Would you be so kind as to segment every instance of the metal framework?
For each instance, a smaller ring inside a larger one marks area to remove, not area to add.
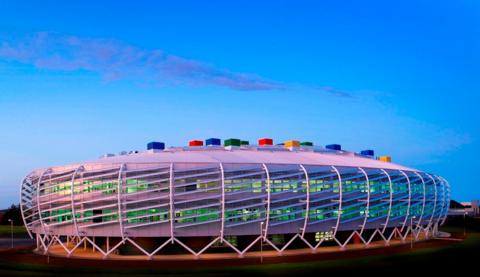
[[[30,173],[22,181],[20,193],[20,206],[24,223],[29,234],[36,237],[38,248],[46,254],[53,245],[60,245],[69,256],[82,245],[90,244],[106,258],[128,242],[150,259],[159,254],[168,244],[177,244],[197,258],[215,245],[222,244],[242,256],[259,243],[265,242],[281,255],[297,239],[314,251],[328,241],[333,241],[342,249],[357,236],[367,247],[377,238],[388,244],[395,236],[405,240],[409,234],[418,240],[422,232],[425,237],[433,236],[446,218],[450,196],[450,185],[444,178],[412,170],[356,166],[274,163],[183,162],[141,163],[123,162],[116,164],[84,164],[73,167],[50,168]],[[136,238],[166,238],[155,250],[148,250]],[[210,238],[201,249],[189,246],[188,239],[192,237]],[[249,244],[241,250],[232,237],[254,237]],[[96,237],[105,238],[103,244],[96,243]],[[111,248],[110,239],[115,239],[115,244]],[[289,237],[285,241],[278,237]],[[314,238],[321,233],[324,237]]]

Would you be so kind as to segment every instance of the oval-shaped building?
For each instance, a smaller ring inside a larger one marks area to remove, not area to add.
[[[148,151],[107,155],[97,160],[70,165],[49,167],[32,171],[22,182],[20,204],[25,225],[32,236],[36,235],[38,247],[47,251],[50,244],[65,241],[80,243],[87,241],[95,245],[106,257],[125,242],[131,242],[147,256],[156,255],[167,242],[179,244],[196,256],[211,247],[223,244],[242,255],[261,238],[280,252],[295,240],[302,241],[307,247],[315,248],[327,240],[342,246],[357,237],[367,245],[375,236],[386,241],[392,238],[421,233],[433,235],[446,218],[450,197],[450,189],[447,181],[440,176],[352,152],[287,143],[281,146],[266,145],[252,146],[224,146],[214,145],[163,149],[153,146]],[[205,248],[190,247],[188,241],[205,241]],[[141,244],[150,240],[146,247]],[[68,253],[72,248],[64,248]]]

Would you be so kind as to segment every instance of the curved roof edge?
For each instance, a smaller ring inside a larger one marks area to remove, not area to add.
[[[270,150],[234,149],[225,149],[221,148],[195,150],[173,149],[168,149],[164,151],[158,151],[152,150],[136,153],[104,157],[94,160],[60,166],[51,166],[52,169],[59,170],[77,166],[90,164],[92,165],[134,163],[138,164],[147,163],[211,163],[266,164],[299,164],[308,165],[331,166],[359,167],[411,171],[419,171],[419,170],[393,163],[381,161],[349,152],[326,152],[304,151],[286,151]]]

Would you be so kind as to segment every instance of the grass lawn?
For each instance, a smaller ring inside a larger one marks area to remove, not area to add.
[[[9,225],[0,225],[0,236],[4,237],[5,236],[10,236],[11,232],[11,226]],[[13,233],[19,235],[19,234],[24,235],[28,234],[24,226],[22,225],[20,226],[13,226]]]

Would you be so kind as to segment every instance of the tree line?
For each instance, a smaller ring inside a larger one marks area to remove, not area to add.
[[[8,209],[4,210],[0,216],[0,225],[8,225],[10,224],[9,219],[12,219],[14,225],[23,225],[23,220],[21,214],[20,206],[18,205],[12,204]]]

